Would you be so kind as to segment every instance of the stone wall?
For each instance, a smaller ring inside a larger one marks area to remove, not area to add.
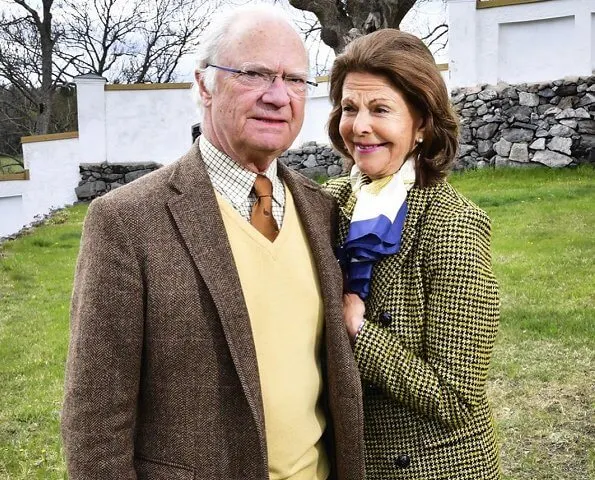
[[[569,78],[546,84],[532,84],[487,86],[453,90],[452,101],[461,119],[460,151],[456,169],[492,166],[538,166],[559,167],[573,166],[582,163],[595,163],[595,77],[582,78]]]
[[[341,174],[343,169],[341,156],[333,149],[328,145],[317,144],[315,141],[304,143],[301,148],[289,150],[279,157],[279,160],[293,169],[312,179],[333,177]]]
[[[93,199],[134,180],[162,166],[157,163],[128,164],[122,165],[102,163],[103,164],[81,164],[79,168],[81,179],[78,186],[75,190],[78,199],[84,201]]]
[[[583,163],[595,163],[595,77],[582,78],[569,78],[546,84],[533,84],[485,86],[453,90],[452,102],[461,120],[460,153],[454,169],[512,166],[537,166],[560,167],[574,166]],[[89,200],[131,181],[159,167],[157,163],[124,165],[106,164],[80,164],[81,182],[75,191],[79,200]],[[316,179],[336,176],[342,174],[342,159],[329,145],[307,142],[298,149],[292,149],[280,156],[280,161],[310,178]]]
[[[79,169],[81,177],[80,185],[75,189],[78,200],[87,201],[104,194],[136,179],[162,166],[156,163],[128,164],[104,164],[81,164]],[[339,175],[342,171],[342,163],[341,158],[329,145],[319,145],[314,142],[307,142],[299,149],[289,150],[279,157],[280,161],[310,178],[315,180]]]

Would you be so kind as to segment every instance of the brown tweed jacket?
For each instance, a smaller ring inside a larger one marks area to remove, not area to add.
[[[249,317],[214,192],[196,144],[180,160],[94,201],[88,210],[76,273],[71,314],[71,337],[67,365],[62,433],[70,480],[234,480],[268,479],[264,417],[258,370]],[[325,311],[325,395],[328,412],[328,439],[334,478],[353,480],[364,478],[361,385],[341,316],[341,277],[331,246],[334,205],[332,199],[311,182],[279,164],[279,172],[293,196],[307,234],[318,270]]]
[[[486,396],[486,376],[499,322],[499,303],[496,283],[490,265],[490,223],[485,213],[459,194],[446,182],[432,187],[412,189],[407,196],[408,212],[404,227],[400,252],[379,262],[374,268],[370,295],[366,302],[366,324],[357,338],[355,355],[363,382],[366,461],[366,474],[369,479],[446,480],[490,480],[499,478],[499,463],[490,408]],[[340,204],[338,245],[342,244],[348,232],[350,219],[355,201],[348,178],[330,181],[327,188]]]

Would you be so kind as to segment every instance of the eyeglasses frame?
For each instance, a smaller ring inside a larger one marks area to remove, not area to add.
[[[204,68],[212,67],[224,71],[240,75],[245,75],[248,73],[246,70],[229,67],[222,66],[209,63],[208,62]],[[274,82],[279,76],[283,81],[286,74],[267,74],[271,79],[271,86]],[[305,79],[305,83],[312,87],[316,87],[320,84],[314,81]],[[307,87],[304,92],[304,94],[307,90]]]

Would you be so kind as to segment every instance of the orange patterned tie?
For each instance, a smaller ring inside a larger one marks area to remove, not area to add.
[[[277,224],[272,214],[272,183],[265,175],[257,175],[253,189],[257,197],[257,201],[252,207],[250,223],[269,240],[273,242],[277,236],[279,231]]]

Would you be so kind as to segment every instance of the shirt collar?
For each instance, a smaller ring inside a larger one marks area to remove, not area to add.
[[[214,187],[219,193],[227,197],[234,205],[239,205],[246,201],[252,190],[257,174],[245,168],[232,159],[230,156],[219,150],[203,135],[199,138],[199,148],[209,176]],[[283,204],[284,194],[283,185],[277,175],[277,159],[275,159],[263,173],[272,182],[273,188],[273,200],[279,204]]]

